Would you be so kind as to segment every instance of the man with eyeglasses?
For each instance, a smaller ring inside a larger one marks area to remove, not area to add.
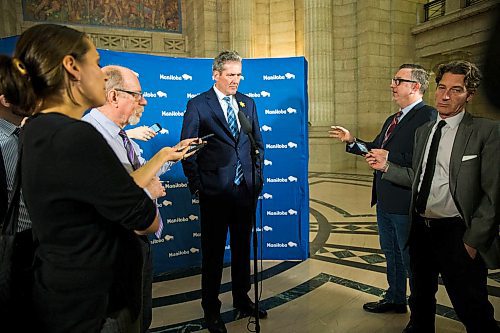
[[[500,208],[500,122],[476,117],[466,111],[466,107],[476,93],[481,77],[479,70],[474,64],[466,61],[455,61],[440,66],[436,75],[437,87],[435,97],[436,106],[439,115],[416,131],[412,166],[403,166],[379,154],[367,155],[367,162],[376,170],[383,172],[382,179],[398,185],[412,187],[412,198],[410,208],[411,231],[409,241],[409,248],[414,284],[410,306],[412,313],[411,320],[403,333],[431,332],[435,330],[436,295],[439,273],[456,313],[465,326],[468,333],[499,333],[500,329],[494,318],[494,309],[488,299],[487,280],[487,269],[500,269],[500,239],[499,232]]]
[[[102,69],[107,76],[106,87],[106,103],[97,109],[93,109],[81,119],[90,123],[101,133],[129,173],[140,173],[145,172],[155,175],[145,190],[153,200],[166,195],[165,190],[158,177],[168,170],[174,161],[170,154],[180,147],[188,147],[191,140],[185,140],[173,148],[169,147],[164,147],[147,162],[141,156],[139,146],[129,138],[123,128],[129,124],[135,125],[139,122],[147,102],[143,95],[137,75],[130,69],[119,66],[107,66]],[[152,257],[150,249],[150,242],[146,236],[141,236],[139,243],[142,255],[142,276],[136,277],[135,286],[142,281],[142,290],[130,290],[142,295],[142,304],[132,305],[142,307],[142,313],[141,332],[147,332],[152,320]],[[160,238],[162,227],[156,237]],[[132,248],[130,253],[135,253]],[[128,261],[126,265],[132,265]]]
[[[411,64],[402,64],[390,84],[393,101],[399,106],[399,111],[386,119],[379,134],[373,141],[367,142],[353,136],[350,131],[340,126],[333,126],[329,132],[330,137],[337,138],[346,143],[346,152],[358,155],[365,155],[369,152],[375,150],[382,154],[392,162],[411,167],[413,152],[413,142],[415,130],[423,124],[435,118],[436,113],[435,109],[424,104],[422,98],[428,86],[429,75],[421,65]],[[395,185],[381,178],[383,172],[375,171],[373,181],[371,205],[377,205],[377,220],[380,244],[386,258],[388,288],[381,301],[365,303],[363,307],[365,311],[376,313],[383,313],[388,312],[407,313],[406,299],[407,275],[410,279],[410,292],[412,288],[412,279],[410,271],[408,250],[406,246],[410,225],[408,213],[411,196],[411,191],[407,188]]]

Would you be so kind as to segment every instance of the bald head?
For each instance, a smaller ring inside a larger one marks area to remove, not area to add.
[[[102,72],[103,71],[107,77],[106,86],[106,94],[113,89],[125,89],[126,83],[125,81],[132,82],[137,81],[135,82],[139,83],[137,76],[133,71],[128,68],[121,66],[113,65],[109,65],[111,66],[106,66],[102,68]]]
[[[106,87],[106,103],[97,109],[115,123],[122,128],[129,124],[134,125],[138,123],[147,102],[142,96],[142,89],[136,73],[130,69],[122,66],[113,65],[103,67],[102,70],[107,76]]]

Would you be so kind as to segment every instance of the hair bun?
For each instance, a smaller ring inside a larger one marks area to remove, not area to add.
[[[25,66],[22,61],[17,58],[13,57],[15,58],[12,58],[12,62],[14,66],[19,72],[22,76],[27,76],[28,74],[28,72]]]

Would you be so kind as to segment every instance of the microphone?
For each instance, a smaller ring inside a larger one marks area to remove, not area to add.
[[[250,123],[243,112],[242,111],[238,111],[238,117],[241,127],[242,130],[247,134],[252,135],[251,130],[252,132],[252,128]]]
[[[260,154],[253,136],[252,130],[252,126],[249,121],[246,117],[244,113],[240,110],[239,112],[238,110],[238,119],[240,123],[241,129],[245,134],[247,134],[251,142],[251,143],[256,155]]]

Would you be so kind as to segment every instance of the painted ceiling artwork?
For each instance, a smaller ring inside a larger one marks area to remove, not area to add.
[[[165,31],[177,33],[181,33],[181,15],[180,0],[23,0],[23,15],[25,21],[51,22],[56,23],[64,23],[80,25],[91,25],[143,30]]]

